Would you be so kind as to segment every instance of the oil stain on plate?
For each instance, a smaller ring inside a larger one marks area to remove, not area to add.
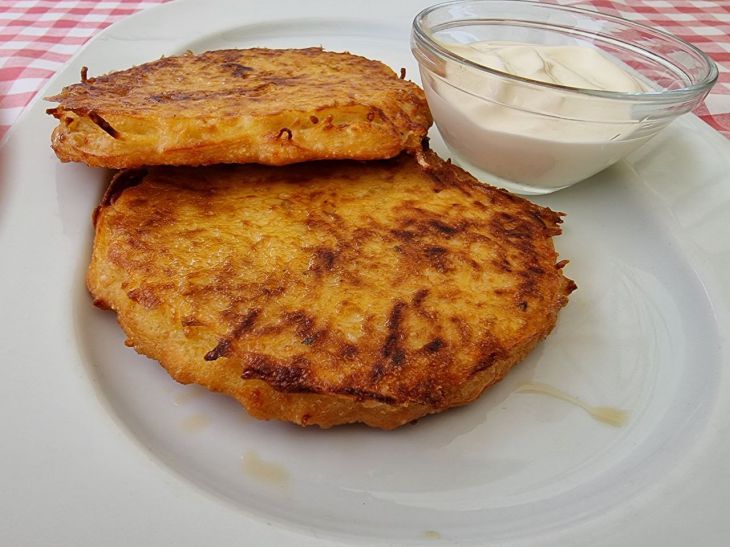
[[[590,405],[579,399],[547,384],[539,383],[536,382],[523,384],[514,391],[518,392],[535,393],[551,396],[579,407],[585,411],[595,419],[602,422],[615,427],[620,427],[625,425],[628,420],[628,413],[624,410],[609,406],[596,406]]]
[[[195,433],[200,431],[206,428],[210,424],[211,420],[209,416],[202,414],[194,414],[185,418],[182,422],[182,427],[186,432]]]
[[[241,457],[241,463],[242,471],[247,475],[261,482],[280,487],[286,487],[289,482],[289,474],[287,470],[279,464],[262,460],[255,451],[248,451]]]

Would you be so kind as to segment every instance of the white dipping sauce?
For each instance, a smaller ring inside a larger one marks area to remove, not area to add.
[[[467,44],[447,44],[448,49],[465,58],[487,67],[524,78],[576,88],[620,92],[639,93],[647,89],[633,76],[595,49],[585,46],[550,46],[509,42],[474,42]]]
[[[459,162],[469,169],[483,170],[507,181],[506,186],[524,193],[547,193],[584,179],[602,170],[645,142],[650,136],[631,137],[642,122],[632,119],[631,103],[523,83],[454,62],[446,62],[445,81],[431,76],[424,77],[424,85],[437,125]],[[550,46],[504,42],[475,42],[468,44],[442,44],[449,50],[480,65],[525,78],[573,88],[633,93],[640,93],[650,89],[604,53],[587,46]]]

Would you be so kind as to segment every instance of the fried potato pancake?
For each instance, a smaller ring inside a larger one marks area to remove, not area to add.
[[[389,430],[425,415],[470,402],[499,379],[549,333],[575,284],[564,276],[551,238],[559,233],[560,214],[477,181],[471,175],[427,151],[418,159],[406,153],[392,160],[369,162],[317,162],[278,168],[251,165],[199,168],[161,167],[123,172],[115,179],[95,215],[95,239],[87,283],[98,307],[115,310],[132,348],[160,362],[174,379],[233,396],[255,417],[326,427],[357,421]]]
[[[52,135],[52,146],[61,161],[77,161],[98,167],[127,168],[148,165],[205,165],[219,163],[254,163],[277,165],[321,159],[380,159],[394,157],[404,150],[417,150],[432,122],[423,91],[416,85],[399,77],[383,63],[347,53],[326,52],[319,48],[297,49],[259,49],[223,50],[169,57],[91,79],[82,71],[82,81],[47,99],[61,104],[47,111],[60,121]]]

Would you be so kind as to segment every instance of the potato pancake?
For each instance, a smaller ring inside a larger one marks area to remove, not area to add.
[[[95,214],[95,239],[87,283],[97,305],[114,310],[132,348],[158,361],[180,383],[196,383],[237,398],[254,417],[325,427],[354,422],[390,430],[425,415],[472,401],[503,376],[551,331],[575,284],[564,276],[551,238],[559,233],[560,214],[479,182],[463,170],[426,151],[419,158],[406,154],[390,160],[367,162],[317,162],[278,168],[253,165],[198,168],[164,167],[126,171],[117,176]]]
[[[416,85],[401,78],[383,63],[347,53],[326,52],[319,48],[297,49],[252,49],[210,51],[198,55],[188,54],[169,57],[91,79],[82,71],[82,81],[47,99],[61,104],[47,111],[60,121],[53,133],[52,146],[61,161],[77,161],[98,167],[127,168],[148,165],[206,165],[220,163],[253,163],[280,165],[319,159],[353,159],[364,160],[390,158],[405,150],[418,150],[432,122],[423,91]]]

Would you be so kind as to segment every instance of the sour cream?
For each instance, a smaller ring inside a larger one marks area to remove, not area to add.
[[[486,172],[486,177],[498,176],[497,183],[523,193],[548,193],[589,177],[614,163],[649,139],[651,135],[639,130],[643,121],[634,115],[632,102],[599,97],[588,93],[576,93],[575,89],[630,93],[641,93],[650,89],[617,60],[587,45],[553,46],[507,42],[475,42],[467,44],[443,44],[448,50],[465,59],[499,72],[492,73],[455,61],[446,63],[442,77],[424,77],[424,86],[437,124],[456,160],[469,170]],[[516,76],[524,80],[506,77],[500,73]],[[545,82],[553,86],[538,85],[534,82]]]
[[[475,42],[467,44],[447,44],[449,50],[480,65],[523,78],[575,88],[633,93],[640,93],[648,89],[635,77],[596,49],[584,46],[551,46],[510,42]]]

